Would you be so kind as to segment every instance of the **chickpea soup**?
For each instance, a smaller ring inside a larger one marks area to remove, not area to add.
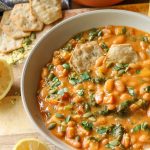
[[[106,26],[104,27],[95,28],[77,34],[73,37],[62,47],[54,52],[53,58],[42,70],[37,97],[41,114],[48,130],[56,136],[76,149],[87,150],[103,150],[107,149],[122,150],[145,150],[150,148],[150,34],[144,32],[134,28],[122,26]]]

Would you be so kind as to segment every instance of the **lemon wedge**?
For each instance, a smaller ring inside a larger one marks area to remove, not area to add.
[[[28,138],[26,139],[20,140],[15,146],[13,149],[14,150],[50,150],[46,144],[37,139],[32,138]]]
[[[9,91],[13,83],[13,75],[11,66],[3,59],[0,59],[0,100],[4,98]]]

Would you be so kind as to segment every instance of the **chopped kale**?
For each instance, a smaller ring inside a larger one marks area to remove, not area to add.
[[[102,140],[98,139],[100,138],[92,137],[87,138],[91,141],[96,142],[100,142]]]
[[[93,124],[89,122],[85,121],[82,121],[81,126],[86,130],[91,131],[93,128]]]
[[[82,81],[86,81],[90,79],[90,76],[88,72],[85,72],[81,74],[81,79]]]
[[[104,43],[106,42],[104,42],[100,45],[102,49],[106,52],[110,51],[109,50],[109,47]]]
[[[82,38],[83,34],[82,32],[77,34],[72,38],[78,41]]]
[[[84,90],[82,88],[81,90],[77,90],[77,94],[80,96],[84,96]]]
[[[68,92],[68,88],[62,88],[64,89],[60,89],[57,94],[61,95],[62,97],[64,94],[64,93]]]
[[[143,130],[141,131],[150,131],[150,126],[147,122],[143,122],[143,123],[136,125],[132,130],[133,133]]]
[[[136,95],[133,88],[132,87],[128,87],[128,93],[132,96],[136,96]]]
[[[120,144],[121,143],[117,140],[112,140],[114,141],[110,141],[108,144],[107,143],[105,147],[108,148],[113,149],[113,150],[117,147],[115,146],[119,146]]]
[[[61,83],[57,77],[54,77],[52,80],[52,86],[51,84],[52,89],[59,86]]]

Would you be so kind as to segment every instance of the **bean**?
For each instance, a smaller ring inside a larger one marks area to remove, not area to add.
[[[107,106],[108,110],[114,110],[116,107],[116,105],[112,104],[108,104]]]
[[[105,57],[106,56],[102,56],[100,57],[96,60],[95,67],[97,67],[101,66]]]
[[[51,122],[48,127],[48,130],[51,130],[55,128],[57,124],[55,122]]]
[[[131,63],[130,65],[129,63],[129,68],[134,69],[138,69],[142,66],[140,64],[136,63]]]
[[[139,137],[139,141],[143,143],[147,143],[150,139],[149,136],[142,134],[144,135],[140,135]]]
[[[90,142],[88,150],[99,150],[99,143],[97,142]]]
[[[110,94],[106,96],[105,96],[103,100],[103,103],[106,104],[114,104],[115,102],[114,96]]]
[[[77,141],[78,140],[67,138],[68,137],[65,138],[68,143],[76,148],[81,148],[81,142]]]
[[[147,111],[147,116],[150,117],[150,105]]]
[[[113,41],[113,44],[121,44],[125,43],[126,39],[127,38],[123,35],[121,35],[117,36]]]
[[[47,68],[43,68],[42,70],[42,74],[41,75],[42,79],[46,78],[48,75],[48,69]]]
[[[132,98],[132,96],[126,93],[122,93],[124,94],[121,94],[120,98],[123,102],[124,101],[128,100]]]
[[[133,113],[134,112],[140,107],[136,104],[132,104],[130,107],[130,109]]]
[[[83,97],[79,96],[75,96],[72,100],[73,102],[78,103],[83,101],[85,99]]]
[[[115,86],[116,90],[120,92],[124,92],[125,91],[125,87],[124,83],[120,80],[116,80],[115,82]]]
[[[75,122],[73,121],[69,121],[68,124],[69,127],[74,127],[75,126]]]
[[[95,100],[97,104],[101,104],[103,100],[103,93],[98,93],[96,94],[95,95]]]
[[[81,136],[87,136],[91,133],[90,132],[86,130],[81,126],[79,125],[77,129],[77,133]]]
[[[105,138],[105,139],[102,140],[102,145],[106,145],[109,141],[109,140]]]
[[[69,72],[65,69],[64,68],[62,65],[58,65],[56,68],[56,75],[59,77],[65,77],[68,73]]]
[[[42,98],[46,98],[48,94],[48,92],[47,87],[43,87],[40,91],[40,95]]]
[[[133,148],[136,150],[138,150],[142,148],[142,145],[138,143],[137,143],[133,145]]]
[[[114,80],[112,79],[108,79],[105,83],[104,88],[105,92],[111,92],[113,90],[114,84]]]
[[[143,98],[144,100],[149,101],[150,101],[150,93],[144,93]]]
[[[90,82],[89,84],[88,82],[88,90],[92,91],[95,90],[95,84],[94,84]]]
[[[84,138],[83,142],[82,146],[83,144],[83,148],[88,148],[90,143],[90,140],[88,138]]]
[[[123,135],[122,143],[126,149],[127,148],[130,146],[130,138],[129,133],[128,135],[127,133]]]
[[[148,44],[146,42],[142,41],[140,41],[140,45],[143,51],[144,50],[147,48]]]
[[[75,132],[76,132],[74,127],[67,127],[66,132],[67,139],[68,138],[74,138],[75,136]]]
[[[147,57],[146,53],[142,51],[138,53],[140,54],[139,55],[142,60],[145,60]]]
[[[107,121],[105,117],[101,117],[97,119],[97,121],[93,123],[95,125],[93,126],[98,126],[106,124]]]
[[[53,64],[56,65],[60,65],[62,63],[60,59],[61,58],[55,57],[54,57],[52,61]]]

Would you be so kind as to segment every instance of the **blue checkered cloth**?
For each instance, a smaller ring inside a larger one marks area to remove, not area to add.
[[[12,9],[15,4],[20,3],[24,3],[29,1],[27,0],[0,0],[0,12],[1,12]],[[69,9],[70,8],[70,4],[71,4],[70,0],[62,0],[62,8],[65,9]]]

